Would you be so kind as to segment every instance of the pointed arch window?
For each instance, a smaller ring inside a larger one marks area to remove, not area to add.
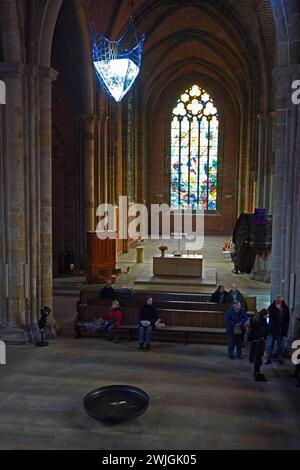
[[[190,89],[186,90],[178,100],[172,114],[171,133],[171,205],[172,209],[203,209],[208,212],[215,212],[217,208],[218,184],[218,160],[219,138],[219,115],[212,98],[203,88],[194,84]]]

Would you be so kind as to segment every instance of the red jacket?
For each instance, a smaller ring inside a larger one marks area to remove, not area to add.
[[[112,309],[105,313],[104,317],[106,321],[107,320],[115,319],[115,326],[118,327],[120,326],[122,321],[123,315],[120,309],[118,308],[114,308],[116,309]]]

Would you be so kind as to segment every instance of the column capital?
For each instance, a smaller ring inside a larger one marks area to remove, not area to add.
[[[59,72],[52,68],[53,67],[38,66],[37,67],[40,78],[44,78],[47,79],[51,81],[55,81],[56,80],[58,75],[59,75]]]
[[[25,72],[25,66],[23,63],[11,62],[0,62],[0,77],[5,79],[6,78],[15,78],[18,76],[23,76]]]
[[[0,77],[4,78],[14,78],[17,76],[23,76],[26,74],[35,78],[38,76],[42,78],[46,78],[52,81],[55,81],[58,75],[57,71],[50,67],[47,67],[35,65],[27,65],[23,63],[7,62],[0,62]]]

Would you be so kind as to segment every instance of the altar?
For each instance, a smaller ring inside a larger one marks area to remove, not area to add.
[[[203,255],[180,255],[182,256],[169,255],[161,256],[157,255],[153,257],[153,275],[156,276],[195,277],[202,278],[203,262]]]

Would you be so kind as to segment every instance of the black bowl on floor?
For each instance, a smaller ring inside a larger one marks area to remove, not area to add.
[[[112,385],[99,388],[88,393],[85,397],[83,401],[84,408],[88,415],[106,424],[114,424],[135,418],[145,412],[148,407],[150,400],[148,394],[139,388],[127,385]]]

